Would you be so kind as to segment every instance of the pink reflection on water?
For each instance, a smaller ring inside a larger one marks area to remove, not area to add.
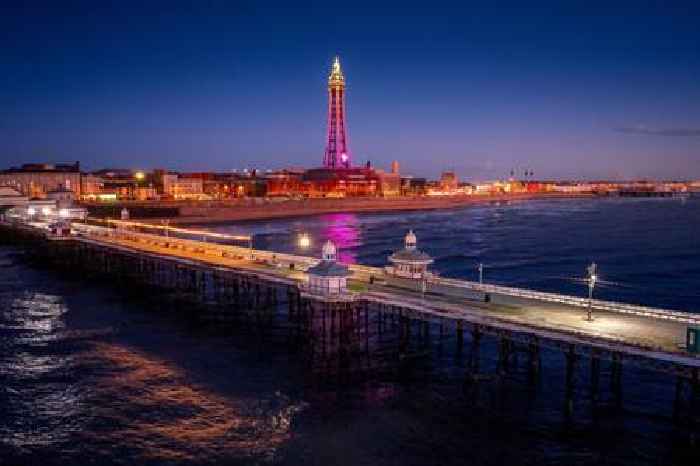
[[[351,250],[360,244],[360,236],[359,221],[356,215],[349,213],[339,213],[337,214],[329,214],[322,217],[326,224],[321,233],[325,238],[334,242],[338,249],[338,257],[341,262],[353,264],[356,263],[356,254]]]

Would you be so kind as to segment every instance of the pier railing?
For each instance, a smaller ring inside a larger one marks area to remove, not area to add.
[[[518,288],[453,279],[439,278],[441,284],[487,293],[491,293],[546,302],[557,303],[584,308],[589,306],[588,298]],[[593,299],[590,304],[594,310],[606,311],[675,321],[693,324],[700,324],[700,315],[692,313],[617,302]]]
[[[291,268],[302,271],[318,263],[318,259],[311,257],[216,243],[212,243],[170,236],[164,236],[138,232],[128,229],[81,224],[74,224],[73,228],[81,235],[90,235],[103,238],[118,237],[148,244],[157,244],[171,248],[178,248],[208,255],[256,261],[269,265]],[[488,293],[584,308],[588,307],[589,302],[587,298],[506,286],[480,283],[466,280],[438,277],[432,277],[427,284],[436,284],[465,289],[482,293]],[[674,321],[696,325],[700,325],[700,315],[692,313],[610,301],[593,299],[590,306],[595,310],[619,313]],[[357,264],[352,264],[348,266],[357,280],[368,281],[370,276],[381,278],[385,271],[381,268]]]
[[[292,267],[297,270],[304,270],[319,262],[315,258],[217,243],[209,243],[201,241],[136,232],[131,230],[74,223],[73,228],[80,234],[104,238],[117,237],[150,244],[158,243],[169,248],[177,248],[203,254],[257,261],[270,265],[276,264],[281,267]],[[590,304],[587,298],[506,286],[481,283],[450,278],[436,277],[428,282],[485,293],[489,293],[585,308]],[[594,299],[590,302],[593,309],[597,310],[655,318],[700,325],[700,315],[674,310],[655,308],[645,306]],[[371,276],[380,277],[385,273],[380,268],[354,264],[349,266],[358,279],[367,279]]]

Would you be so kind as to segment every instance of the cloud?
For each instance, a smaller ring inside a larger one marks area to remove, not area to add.
[[[680,137],[700,137],[700,128],[651,128],[644,125],[638,125],[636,126],[627,126],[614,128],[614,131],[623,133],[634,134],[639,134],[657,136]]]

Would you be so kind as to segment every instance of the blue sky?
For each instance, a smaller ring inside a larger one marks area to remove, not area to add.
[[[532,169],[538,177],[589,178],[663,177],[676,178],[700,177],[700,8],[688,3],[555,2],[524,6],[524,2],[489,6],[466,2],[163,2],[153,1],[102,6],[95,2],[3,3],[0,20],[3,57],[0,61],[0,149],[4,166],[33,161],[81,161],[86,168],[117,167],[219,170],[248,167],[318,166],[324,149],[327,74],[333,55],[340,54],[348,85],[348,127],[354,160],[386,167],[396,158],[406,173],[435,177],[443,169],[455,169],[462,178],[477,180],[507,176],[511,169]]]

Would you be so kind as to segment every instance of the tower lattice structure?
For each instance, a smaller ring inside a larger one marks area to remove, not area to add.
[[[345,97],[345,79],[341,69],[339,58],[335,57],[330,75],[328,79],[328,121],[327,126],[328,130],[326,147],[324,157],[324,167],[334,169],[351,167],[351,155],[349,151],[346,130]]]

